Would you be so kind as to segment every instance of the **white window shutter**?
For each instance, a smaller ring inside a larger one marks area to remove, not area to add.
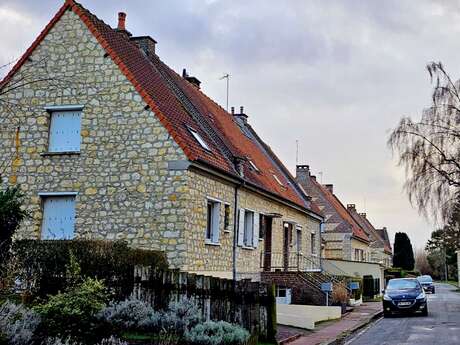
[[[258,247],[259,241],[260,224],[260,220],[259,213],[254,212],[254,219],[253,238],[253,247],[256,248]]]
[[[245,220],[245,210],[240,208],[239,213],[238,232],[238,246],[243,246],[244,244],[244,238]]]
[[[220,206],[221,204],[217,202],[216,201],[213,205],[212,226],[212,231],[211,236],[213,244],[214,243],[219,243],[220,231]]]
[[[71,196],[62,196],[58,197],[48,197],[44,199],[42,230],[42,239],[71,239],[74,237],[75,219],[75,197]]]
[[[52,113],[51,120],[49,138],[49,152],[76,152],[80,151],[81,135],[80,131],[81,127],[81,111],[57,111]]]

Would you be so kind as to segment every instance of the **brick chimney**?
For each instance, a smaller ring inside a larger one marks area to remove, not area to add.
[[[325,186],[329,191],[329,192],[333,194],[333,184],[325,184]]]
[[[366,218],[367,216],[367,214],[365,213],[359,213],[361,217]]]
[[[182,73],[182,77],[189,82],[195,87],[198,89],[200,89],[200,87],[201,81],[197,78],[193,76],[189,76],[185,68],[184,68]]]
[[[117,31],[127,34],[128,36],[132,36],[130,32],[126,30],[126,13],[122,12],[119,12],[118,15],[118,22]]]
[[[356,205],[354,204],[347,204],[347,210],[352,211],[356,211]]]
[[[240,106],[240,113],[234,113],[234,107],[232,107],[232,114],[235,118],[239,124],[243,124],[243,125],[247,123],[247,121],[248,115],[244,113],[244,107],[242,106]]]

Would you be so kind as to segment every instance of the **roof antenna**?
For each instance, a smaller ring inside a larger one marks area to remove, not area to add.
[[[226,110],[228,113],[229,96],[229,83],[230,75],[227,73],[220,78],[220,80],[226,79]]]

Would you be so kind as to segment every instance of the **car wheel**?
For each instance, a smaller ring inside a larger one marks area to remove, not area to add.
[[[422,316],[428,316],[428,307],[427,306],[423,309],[422,314]]]
[[[432,293],[435,294],[435,288],[433,288]]]
[[[388,318],[392,316],[393,315],[389,312],[384,312],[383,314],[384,318]]]

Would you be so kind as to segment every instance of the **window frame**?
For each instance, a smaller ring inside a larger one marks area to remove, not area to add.
[[[244,247],[251,248],[255,247],[254,246],[254,228],[255,224],[254,223],[255,213],[253,210],[245,209],[244,222]],[[248,215],[251,219],[250,223],[248,220]]]
[[[224,203],[224,229],[223,227],[224,232],[230,232],[231,230],[230,228],[231,206],[229,203]]]
[[[45,241],[50,240],[71,240],[75,238],[76,234],[76,220],[77,212],[76,214],[77,209],[76,205],[78,192],[39,192],[38,195],[41,200],[41,208],[42,216],[40,228],[40,239]],[[44,230],[45,222],[45,205],[47,199],[56,198],[54,199],[60,198],[64,198],[67,197],[71,197],[73,200],[73,226],[72,233],[70,238],[55,238],[57,237],[51,238],[45,237],[45,228]]]
[[[82,139],[81,134],[82,122],[84,106],[82,105],[60,105],[56,106],[47,106],[43,108],[48,112],[49,116],[48,129],[48,134],[47,149],[46,154],[56,155],[65,154],[79,154],[81,151],[81,147]],[[52,130],[53,116],[60,112],[80,112],[79,127],[78,132],[79,130],[79,139],[78,150],[51,150]]]
[[[211,148],[201,135],[193,128],[189,126],[187,126],[187,127],[189,131],[202,148],[209,152],[212,152]]]
[[[206,220],[205,239],[205,243],[211,245],[220,245],[220,214],[222,201],[210,197],[206,197]],[[209,207],[211,204],[211,215],[209,212],[210,208]]]

